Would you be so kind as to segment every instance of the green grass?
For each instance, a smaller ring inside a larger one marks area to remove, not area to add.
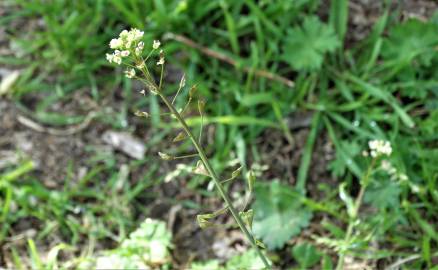
[[[387,264],[416,253],[419,258],[407,264],[405,269],[425,267],[431,268],[438,241],[436,235],[438,161],[438,99],[437,14],[426,23],[415,20],[399,21],[398,10],[386,7],[365,39],[354,44],[343,44],[347,35],[348,0],[332,1],[327,22],[315,17],[321,1],[312,0],[271,2],[247,0],[225,1],[194,1],[87,0],[21,1],[6,1],[15,11],[0,18],[0,24],[8,29],[8,36],[21,56],[0,56],[0,64],[12,69],[24,69],[8,96],[22,111],[40,123],[61,128],[84,121],[86,114],[81,112],[67,113],[55,108],[57,104],[69,104],[78,94],[95,102],[96,122],[111,128],[136,132],[152,129],[154,137],[148,138],[147,147],[153,147],[171,135],[173,123],[168,124],[159,114],[160,106],[156,98],[138,99],[131,82],[125,79],[120,70],[113,70],[104,58],[109,40],[123,29],[132,26],[144,29],[146,45],[170,32],[187,36],[201,45],[231,57],[237,64],[236,68],[173,40],[162,40],[170,64],[186,73],[187,85],[198,84],[198,92],[207,99],[207,115],[203,124],[215,125],[214,144],[207,146],[208,152],[213,154],[213,164],[220,170],[226,170],[225,162],[235,155],[246,171],[251,165],[246,160],[265,162],[253,142],[268,128],[281,130],[288,141],[295,136],[284,125],[284,119],[296,112],[305,110],[314,112],[309,135],[302,154],[295,187],[302,191],[301,199],[315,215],[328,213],[330,220],[323,226],[325,237],[335,240],[343,239],[348,218],[343,202],[337,197],[338,186],[328,186],[326,192],[327,198],[309,198],[308,177],[317,138],[326,133],[336,152],[327,169],[339,183],[345,183],[349,194],[356,194],[359,180],[368,167],[361,154],[369,140],[378,138],[391,141],[394,151],[390,161],[410,179],[395,188],[385,181],[385,176],[376,176],[377,188],[368,193],[364,204],[374,210],[374,216],[365,214],[358,229],[358,248],[351,251],[357,257],[381,258]],[[162,183],[163,175],[158,173],[160,165],[154,156],[127,164],[128,172],[139,171],[146,165],[149,169],[136,181],[119,180],[124,175],[116,156],[99,152],[90,145],[87,159],[88,173],[76,183],[69,179],[62,179],[62,190],[49,190],[32,172],[32,165],[26,160],[0,171],[1,243],[11,236],[13,226],[21,220],[36,218],[41,224],[34,242],[45,241],[53,234],[60,235],[66,244],[75,246],[88,241],[120,241],[141,222],[138,217],[139,212],[147,216],[148,206],[142,202],[155,199],[151,188]],[[263,69],[295,81],[294,88],[243,71],[245,66],[250,69]],[[149,108],[152,118],[143,130],[137,131],[132,119],[134,108]],[[212,193],[199,190],[205,188],[205,178],[191,179],[190,187],[207,197]],[[372,238],[382,249],[364,255],[363,250]],[[39,264],[35,243],[29,241],[29,256],[35,264]],[[18,21],[28,23],[31,31],[7,27]],[[187,122],[197,130],[200,125],[200,117],[192,116]],[[330,245],[318,244],[321,261]],[[372,205],[373,198],[384,198],[382,207]],[[182,93],[176,105],[182,107],[187,93]],[[35,103],[27,107],[29,97]],[[90,227],[83,228],[85,218]],[[12,203],[18,211],[10,211]],[[292,250],[288,243],[283,249]]]

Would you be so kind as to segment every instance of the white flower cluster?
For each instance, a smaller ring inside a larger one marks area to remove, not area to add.
[[[106,59],[111,63],[115,63],[120,65],[122,61],[122,58],[127,57],[131,54],[132,50],[136,55],[140,55],[142,52],[145,44],[141,40],[144,34],[144,32],[134,28],[129,31],[124,30],[120,33],[119,37],[110,41],[110,48],[115,50],[113,54],[106,54]]]
[[[373,141],[369,141],[370,154],[372,157],[376,157],[380,156],[385,155],[389,156],[392,152],[392,148],[390,143],[389,141],[377,140],[371,140]]]

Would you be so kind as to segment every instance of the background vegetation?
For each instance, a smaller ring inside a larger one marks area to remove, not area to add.
[[[407,269],[431,269],[437,264],[438,92],[438,15],[434,1],[376,1],[318,0],[272,1],[117,0],[45,1],[8,0],[0,2],[0,57],[2,82],[0,92],[0,266],[25,269],[30,266],[36,269],[79,268],[97,264],[96,258],[139,256],[146,265],[164,269],[219,269],[256,268],[261,266],[227,217],[219,218],[217,228],[200,231],[195,220],[196,214],[217,210],[221,207],[209,178],[191,175],[189,167],[195,164],[163,163],[155,153],[166,149],[178,126],[160,116],[160,104],[155,97],[139,97],[140,86],[124,78],[122,70],[114,70],[105,60],[109,41],[124,28],[136,27],[145,31],[145,45],[160,38],[169,63],[165,79],[170,86],[169,93],[177,88],[181,76],[185,72],[188,86],[196,83],[199,93],[207,99],[204,143],[216,168],[224,175],[242,165],[244,173],[251,168],[257,172],[257,184],[254,191],[254,232],[266,245],[270,259],[280,269],[332,269],[340,253],[347,252],[346,269],[384,269],[388,267]],[[377,169],[364,196],[364,202],[352,241],[344,242],[348,221],[348,198],[357,196],[361,180],[369,165],[362,153],[373,138],[391,141],[393,153],[389,159],[394,170]],[[107,136],[121,133],[127,141],[142,141],[147,151],[140,158],[130,157]],[[229,186],[229,192],[236,201],[242,200],[245,181],[236,179]],[[145,121],[134,116],[136,109],[148,111],[152,118]],[[145,245],[163,252],[153,255],[143,255]],[[200,125],[200,119],[194,114],[188,121],[196,130]],[[189,150],[189,144],[183,143],[167,151]]]

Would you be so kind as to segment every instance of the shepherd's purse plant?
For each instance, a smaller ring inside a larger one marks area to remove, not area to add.
[[[125,76],[131,79],[136,79],[143,83],[146,89],[141,91],[141,95],[145,95],[147,91],[151,94],[158,96],[168,109],[171,117],[176,119],[184,130],[174,138],[174,142],[182,141],[186,139],[190,140],[196,150],[196,154],[191,154],[179,156],[173,156],[166,153],[158,152],[159,156],[165,160],[170,160],[186,158],[199,158],[193,173],[206,175],[213,180],[217,189],[225,204],[224,208],[213,213],[200,215],[196,216],[201,229],[212,225],[211,219],[228,211],[230,212],[240,229],[255,250],[267,269],[271,269],[270,263],[260,248],[264,245],[254,237],[251,230],[253,210],[246,210],[238,211],[224,188],[223,183],[234,179],[240,174],[241,168],[234,171],[229,179],[221,180],[215,170],[212,166],[201,143],[202,131],[202,124],[200,133],[197,138],[188,125],[184,116],[191,102],[197,99],[197,104],[198,110],[202,118],[204,114],[205,100],[196,97],[196,86],[191,87],[189,91],[189,97],[185,106],[179,111],[174,104],[178,95],[185,87],[185,79],[183,75],[178,90],[171,101],[163,92],[164,83],[163,81],[165,61],[165,53],[160,47],[160,41],[156,40],[152,43],[152,47],[146,54],[145,43],[142,41],[144,33],[138,29],[122,30],[118,38],[112,39],[110,43],[110,48],[114,50],[113,53],[106,55],[107,60],[112,63],[126,67]],[[160,69],[158,80],[156,80],[153,73],[153,69],[148,66],[158,52],[158,61],[155,63]],[[254,178],[250,171],[247,177],[248,179],[248,187],[251,191]],[[149,117],[147,112],[137,111],[136,115],[142,117]]]

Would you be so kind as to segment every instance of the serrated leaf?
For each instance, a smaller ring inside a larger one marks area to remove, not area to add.
[[[341,141],[339,147],[343,149],[343,150],[336,151],[336,156],[334,160],[330,162],[328,167],[332,172],[334,176],[340,177],[344,175],[349,164],[348,163],[352,163],[353,162],[353,158],[360,153],[361,147],[355,142],[353,142]],[[348,156],[345,155],[347,154]]]
[[[202,262],[194,262],[190,265],[190,269],[193,270],[203,270],[207,269],[212,270],[225,270],[225,268],[221,267],[219,261],[217,260],[208,260],[210,261]]]
[[[325,53],[333,51],[341,45],[332,27],[322,22],[315,16],[310,16],[305,18],[302,26],[293,28],[288,32],[284,47],[283,48],[283,53],[282,58],[291,65],[294,69],[301,70],[316,70],[321,67]]]
[[[148,218],[133,232],[116,249],[103,251],[101,255],[94,259],[95,265],[84,268],[79,267],[79,269],[149,269],[149,265],[155,265],[158,269],[162,265],[170,262],[170,249],[172,245],[172,236],[171,232],[167,230],[166,223],[158,220],[153,220]]]
[[[282,184],[277,180],[268,184],[266,183],[255,185],[255,201],[253,205],[254,214],[253,230],[256,236],[262,240],[266,244],[269,249],[274,249],[283,247],[286,242],[299,233],[303,228],[307,227],[312,216],[312,212],[300,202],[300,194],[290,187]]]
[[[383,209],[388,208],[395,209],[399,208],[400,202],[399,195],[400,197],[401,189],[397,182],[390,180],[386,180],[384,181],[373,181],[367,189],[364,196],[364,201],[370,204],[379,209]]]
[[[252,249],[240,254],[235,256],[230,259],[226,264],[226,265],[225,269],[229,270],[246,269],[266,269],[263,262],[254,249]]]
[[[292,250],[292,254],[294,258],[299,264],[301,269],[308,269],[318,263],[321,257],[321,255],[313,245],[309,243],[305,243],[301,244],[298,244],[294,246]]]
[[[385,39],[383,44],[382,53],[384,59],[400,62],[408,64],[416,57],[422,65],[428,66],[430,65],[432,58],[436,53],[435,48],[438,44],[438,28],[433,24],[420,21],[416,19],[410,19],[402,24],[396,25],[390,29],[388,38]]]

